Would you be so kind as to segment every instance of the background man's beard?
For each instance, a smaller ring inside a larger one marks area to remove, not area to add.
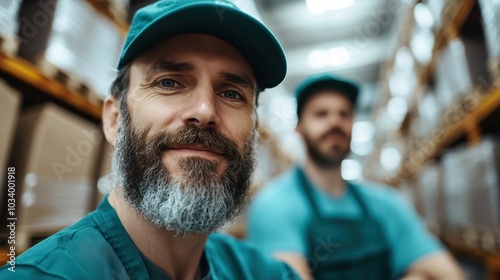
[[[241,152],[235,143],[216,131],[187,126],[173,132],[163,133],[147,138],[145,133],[138,134],[132,126],[128,112],[123,112],[120,127],[113,157],[113,172],[120,185],[121,193],[130,205],[156,226],[186,234],[208,234],[218,230],[228,222],[234,219],[247,206],[252,174],[255,163],[255,134],[253,133]],[[170,174],[163,164],[162,160],[165,149],[172,144],[201,145],[224,152],[227,160],[227,167],[221,176],[215,175],[218,167],[218,162],[196,157],[188,157],[178,162],[183,172],[177,175]]]
[[[339,147],[335,147],[336,151],[328,155],[319,150],[313,142],[308,137],[304,137],[304,141],[309,155],[312,160],[317,164],[322,167],[337,167],[341,166],[342,161],[347,157],[350,152],[350,148],[344,149]]]

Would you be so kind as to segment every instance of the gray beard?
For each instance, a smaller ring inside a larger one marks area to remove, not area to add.
[[[113,174],[119,186],[120,193],[131,206],[154,225],[186,235],[209,234],[218,230],[231,221],[247,207],[251,178],[255,164],[255,133],[253,133],[241,152],[235,143],[214,130],[203,130],[193,127],[184,127],[176,131],[153,136],[148,139],[144,133],[138,135],[132,126],[128,112],[122,112],[112,165]],[[224,152],[227,159],[227,168],[219,179],[216,173],[218,166],[217,162],[197,157],[187,157],[178,163],[183,172],[175,175],[169,173],[162,163],[162,154],[164,149],[173,143],[180,144],[201,144]]]

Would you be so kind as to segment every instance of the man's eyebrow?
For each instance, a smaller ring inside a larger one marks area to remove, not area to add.
[[[165,61],[158,61],[151,65],[146,71],[144,75],[144,77],[148,80],[153,76],[158,73],[165,72],[188,72],[194,70],[194,65],[190,63],[185,62]]]
[[[227,81],[241,86],[249,89],[254,93],[256,93],[256,88],[254,83],[250,78],[246,76],[228,72],[222,72],[220,75],[223,79]]]

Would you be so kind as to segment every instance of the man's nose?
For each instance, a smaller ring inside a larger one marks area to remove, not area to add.
[[[219,123],[220,118],[218,110],[217,101],[217,97],[214,91],[205,87],[200,87],[195,90],[190,96],[185,110],[182,114],[182,119],[185,124],[193,125],[197,126],[202,129],[211,128],[215,128]]]
[[[339,126],[342,122],[342,118],[339,114],[331,113],[328,116],[328,122],[330,126]]]

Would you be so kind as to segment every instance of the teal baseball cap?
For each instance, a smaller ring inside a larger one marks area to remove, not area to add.
[[[259,89],[276,87],[285,77],[287,68],[285,55],[279,42],[270,30],[261,22],[242,11],[233,3],[228,0],[160,0],[137,11],[132,21],[118,64],[118,69],[131,62],[137,57],[157,44],[171,36],[188,33],[200,33],[215,36],[227,42],[237,49],[246,59],[253,70]]]
[[[297,115],[299,119],[304,106],[311,96],[319,92],[325,90],[334,90],[340,93],[345,95],[351,102],[354,108],[356,106],[356,102],[359,94],[359,87],[357,83],[328,74],[318,74],[310,77],[306,79],[297,87],[295,95],[297,100]]]

